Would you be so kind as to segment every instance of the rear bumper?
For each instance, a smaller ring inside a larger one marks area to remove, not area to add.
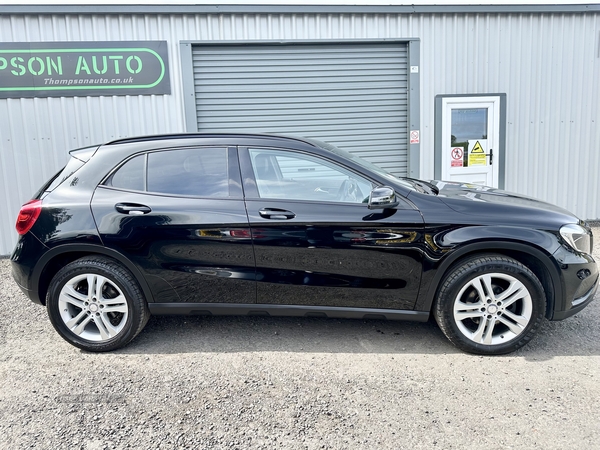
[[[40,300],[39,295],[37,291],[34,291],[16,282],[17,285],[24,294],[31,300],[35,303],[41,305],[43,304]],[[13,277],[14,279],[14,275],[13,273]]]
[[[34,270],[37,263],[41,257],[48,249],[30,232],[20,237],[11,256],[11,270],[13,279],[24,294],[36,304],[43,304],[39,296],[38,287],[34,280]]]

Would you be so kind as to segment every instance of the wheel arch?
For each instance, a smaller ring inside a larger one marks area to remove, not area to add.
[[[51,281],[55,274],[65,265],[82,257],[93,255],[99,255],[106,256],[116,261],[121,264],[131,272],[140,286],[146,299],[149,303],[154,301],[151,289],[139,269],[123,255],[116,251],[105,247],[91,244],[65,244],[52,249],[43,255],[36,265],[33,274],[33,285],[37,287],[37,291],[39,298],[39,303],[45,305],[46,294]]]
[[[422,311],[431,311],[442,282],[451,270],[466,259],[483,255],[497,254],[513,258],[528,267],[536,276],[543,286],[546,296],[546,310],[545,315],[549,320],[553,317],[555,306],[563,303],[564,294],[560,276],[559,268],[554,264],[548,255],[541,250],[530,245],[517,242],[480,242],[466,245],[455,251],[441,262],[425,294],[417,304],[416,309]]]

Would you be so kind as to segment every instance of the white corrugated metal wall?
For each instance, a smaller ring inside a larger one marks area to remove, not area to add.
[[[65,150],[128,135],[183,131],[185,125],[179,56],[179,40],[222,40],[408,38],[421,38],[421,176],[433,177],[434,98],[435,94],[450,94],[502,92],[507,94],[507,133],[506,188],[559,204],[586,218],[600,218],[600,184],[597,178],[600,171],[600,127],[595,126],[600,119],[600,50],[598,46],[599,20],[596,13],[516,14],[358,14],[88,15],[0,15],[0,42],[83,40],[165,40],[169,42],[172,95],[159,96],[12,99],[0,101],[0,212],[0,254],[8,254],[16,241],[14,221],[20,205],[65,162]]]

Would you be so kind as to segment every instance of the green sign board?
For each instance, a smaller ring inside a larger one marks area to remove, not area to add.
[[[79,42],[6,43],[0,43],[0,98],[88,96],[170,94],[170,83],[168,65],[168,50],[166,41],[131,41]]]

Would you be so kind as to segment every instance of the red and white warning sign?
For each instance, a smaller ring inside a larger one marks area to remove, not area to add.
[[[410,144],[419,144],[420,141],[419,136],[419,130],[411,130],[410,133]]]
[[[451,148],[451,167],[463,167],[463,163],[464,149],[461,147],[453,147],[455,148]]]

